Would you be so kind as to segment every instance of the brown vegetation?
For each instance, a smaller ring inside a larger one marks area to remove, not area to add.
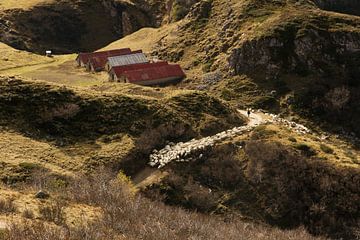
[[[251,140],[225,144],[207,152],[203,158],[189,164],[173,164],[169,170],[171,173],[160,183],[149,187],[144,193],[151,198],[159,198],[171,205],[181,205],[185,207],[207,213],[212,212],[231,214],[239,213],[244,217],[286,228],[292,228],[304,225],[310,232],[338,238],[344,237],[348,239],[356,237],[359,228],[358,221],[360,214],[358,203],[360,199],[359,178],[359,170],[355,167],[342,166],[336,167],[331,163],[314,155],[314,150],[306,144],[298,144],[297,150],[269,140]],[[261,127],[254,134],[258,136],[258,132],[264,131]]]
[[[16,208],[14,204],[12,199],[0,199],[0,214],[7,214],[12,213],[16,211]]]
[[[57,222],[52,218],[47,218],[48,222],[26,220],[21,222],[15,222],[11,225],[9,230],[5,231],[4,239],[20,240],[71,239],[101,239],[105,240],[118,239],[147,239],[151,240],[186,239],[268,239],[315,239],[300,229],[289,232],[243,222],[237,220],[225,221],[217,217],[193,213],[177,208],[168,207],[158,202],[153,202],[133,193],[127,184],[117,179],[113,179],[111,175],[99,173],[95,176],[79,179],[65,191],[55,193],[65,198],[64,202],[88,204],[99,208],[101,216],[93,221],[84,222],[80,227]]]

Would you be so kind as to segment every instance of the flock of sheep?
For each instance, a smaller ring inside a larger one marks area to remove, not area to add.
[[[278,115],[269,113],[266,113],[264,114],[270,117],[270,120],[265,121],[274,124],[278,124],[282,126],[284,126],[300,134],[307,134],[311,133],[310,129],[309,129],[306,127],[293,121],[290,121],[279,117]]]
[[[232,129],[219,133],[215,135],[203,138],[198,140],[194,139],[188,142],[180,142],[176,144],[171,143],[161,150],[160,151],[154,150],[153,154],[150,155],[150,159],[149,166],[161,168],[173,161],[180,162],[188,162],[198,158],[202,158],[205,149],[213,147],[214,145],[223,141],[226,139],[249,132],[255,127],[251,126],[243,126],[241,127],[236,127]]]
[[[220,143],[225,140],[251,131],[257,126],[261,124],[266,123],[278,124],[286,127],[300,134],[308,134],[312,132],[303,125],[281,118],[277,115],[273,114],[265,113],[266,119],[264,119],[258,116],[261,120],[260,122],[253,123],[246,126],[238,127],[219,133],[213,136],[206,137],[198,140],[194,139],[188,142],[171,143],[166,146],[161,151],[155,150],[150,156],[150,160],[149,165],[152,167],[156,167],[161,168],[165,166],[169,163],[174,161],[177,162],[189,162],[203,157],[203,154],[207,148],[211,148],[218,143]]]

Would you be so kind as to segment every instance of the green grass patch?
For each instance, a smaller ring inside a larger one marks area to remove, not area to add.
[[[324,144],[322,144],[321,143],[320,148],[324,153],[331,154],[335,153],[334,152],[334,150],[330,147]]]
[[[269,129],[267,129],[267,125],[259,125],[261,126],[257,126],[253,131],[252,135],[252,139],[256,140],[261,139],[265,139],[270,137],[276,134],[277,132],[277,131]]]

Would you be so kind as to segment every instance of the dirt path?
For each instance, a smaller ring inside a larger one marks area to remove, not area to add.
[[[171,161],[182,162],[187,162],[197,158],[201,158],[205,149],[210,148],[228,138],[243,134],[251,130],[255,127],[265,122],[268,117],[264,114],[259,112],[255,112],[250,115],[249,121],[246,126],[238,127],[219,133],[213,136],[206,137],[201,139],[194,139],[185,143],[179,142],[181,143],[167,145],[165,148],[159,151],[155,151],[150,157],[150,167],[146,167],[135,176],[132,182],[139,188],[145,187],[159,180],[168,174],[164,171],[159,170]],[[237,110],[243,115],[247,118],[247,111],[242,110]],[[159,167],[157,169],[153,167]]]
[[[247,124],[247,126],[254,127],[259,125],[263,123],[267,118],[265,114],[258,112],[253,112],[250,114],[249,121]],[[239,110],[237,111],[246,117],[247,117],[247,111],[245,110]]]
[[[203,157],[203,153],[218,144],[226,140],[249,132],[259,125],[266,123],[272,123],[287,127],[291,130],[300,134],[307,134],[311,131],[304,126],[282,118],[274,114],[266,114],[260,111],[252,112],[249,118],[247,116],[247,111],[243,110],[239,110],[237,111],[249,120],[245,126],[237,127],[232,128],[214,135],[198,139],[193,139],[187,142],[170,143],[161,150],[154,150],[150,157],[149,165],[153,168],[146,168],[137,175],[134,179],[134,183],[138,186],[148,186],[154,181],[158,181],[163,177],[161,169],[171,162],[190,162]]]
[[[164,177],[168,174],[164,171],[160,171],[159,169],[148,167],[146,167],[141,171],[134,177],[132,181],[135,186],[139,189],[145,188],[145,187],[157,182],[158,182]]]
[[[152,167],[156,167],[161,168],[165,166],[169,163],[173,161],[180,162],[188,162],[202,157],[204,155],[202,153],[208,149],[226,140],[243,134],[253,130],[257,126],[261,124],[266,122],[266,115],[259,112],[251,113],[250,118],[246,126],[235,127],[219,133],[212,136],[205,137],[200,139],[193,139],[190,141],[184,143],[182,142],[169,144],[159,151],[154,150],[153,154],[150,155],[150,160],[149,165]],[[247,112],[243,110],[237,110],[242,114],[247,114]]]

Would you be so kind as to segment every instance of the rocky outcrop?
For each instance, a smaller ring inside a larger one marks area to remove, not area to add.
[[[335,11],[337,12],[351,14],[360,16],[360,2],[357,0],[314,0],[315,4],[322,9],[331,11]]]
[[[308,29],[304,32],[300,32],[296,29],[248,41],[242,44],[241,48],[236,48],[232,53],[229,59],[229,64],[236,74],[252,72],[261,69],[267,77],[272,77],[276,78],[283,73],[292,73],[304,76],[314,74],[324,77],[328,76],[340,78],[344,80],[355,81],[360,71],[360,69],[355,67],[360,58],[360,32],[332,32],[320,31],[317,29]]]
[[[296,99],[293,105],[300,112],[313,116],[321,117],[323,122],[331,123],[334,128],[345,128],[349,131],[354,131],[359,137],[360,131],[357,122],[360,112],[359,98],[360,52],[360,20],[356,17],[345,17],[324,13],[322,17],[314,16],[300,21],[296,20],[280,23],[271,30],[258,37],[249,39],[240,43],[238,47],[234,48],[228,59],[229,65],[235,75],[246,74],[261,82],[267,82],[273,85],[270,87],[276,90],[284,88],[295,93]],[[345,94],[347,101],[340,107],[334,109],[332,101],[343,97],[332,94],[337,89],[346,89]],[[288,78],[298,79],[296,87],[287,82]],[[308,83],[311,78],[311,87]],[[336,99],[331,99],[333,95]]]

